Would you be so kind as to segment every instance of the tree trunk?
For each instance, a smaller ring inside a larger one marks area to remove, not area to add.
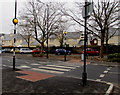
[[[106,52],[108,55],[108,40],[106,40]]]
[[[101,35],[101,42],[100,53],[100,57],[103,58],[104,45],[104,39],[105,35],[104,30]]]
[[[103,54],[104,48],[104,43],[101,39],[101,43],[100,52],[100,57],[103,58]]]
[[[45,45],[44,47],[44,42],[41,42],[41,49],[44,49]]]
[[[28,42],[28,49],[30,46],[30,42]]]
[[[59,41],[60,43],[60,47],[63,47],[63,40]]]

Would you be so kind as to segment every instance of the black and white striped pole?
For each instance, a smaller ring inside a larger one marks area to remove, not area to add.
[[[64,36],[65,40],[65,52],[64,61],[66,61],[67,50],[66,41],[66,36],[67,32],[64,32],[65,38]]]
[[[13,70],[15,70],[15,46],[16,38],[15,40],[16,30],[16,26],[18,22],[18,19],[16,18],[17,8],[17,0],[15,0],[15,18],[13,19],[14,29],[14,42],[13,55]]]

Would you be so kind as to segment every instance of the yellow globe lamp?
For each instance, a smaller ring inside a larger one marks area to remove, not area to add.
[[[18,23],[18,19],[16,18],[15,19],[14,17],[13,22],[15,25]]]
[[[69,32],[64,32],[64,34],[67,34]]]

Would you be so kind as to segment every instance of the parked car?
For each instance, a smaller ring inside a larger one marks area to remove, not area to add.
[[[32,50],[28,48],[21,48],[20,51],[21,54],[30,53],[32,53]]]
[[[99,55],[99,51],[96,50],[91,48],[87,48],[86,50],[86,54],[89,55]],[[83,49],[82,54],[84,54],[84,50]]]
[[[34,54],[45,53],[47,52],[39,48],[35,48],[37,49],[33,49],[32,52]]]
[[[1,50],[3,54],[4,53],[10,53],[11,49],[7,48]]]
[[[60,49],[56,49],[55,52],[56,55],[66,54],[65,53],[69,55],[71,54],[71,51],[70,50]]]
[[[15,53],[20,53],[20,50],[17,48],[15,48]],[[10,49],[12,50],[9,52],[13,53],[14,51],[14,49]]]

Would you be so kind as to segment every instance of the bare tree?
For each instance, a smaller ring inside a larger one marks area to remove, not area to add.
[[[19,32],[19,33],[23,39],[24,39],[28,46],[29,48],[30,46],[30,42],[33,37],[33,30],[31,30],[30,26],[31,25],[27,23],[27,24],[23,22],[21,24],[20,22],[18,26]]]
[[[35,39],[40,43],[43,48],[44,48],[45,45],[44,44],[46,41],[50,36],[51,35],[52,35],[57,28],[57,24],[56,26],[57,21],[61,18],[61,14],[60,16],[61,11],[59,11],[59,7],[60,8],[58,3],[52,2],[46,2],[44,3],[39,0],[35,1],[37,2],[32,1],[28,2],[24,12],[22,14],[23,17],[27,19],[27,22],[30,23],[31,27],[32,26],[34,34]]]
[[[60,47],[63,47],[64,39],[65,35],[64,37],[64,32],[67,32],[69,27],[73,25],[67,18],[63,16],[64,19],[61,18],[57,23],[57,27],[58,27],[55,33],[54,33],[60,44]]]
[[[102,1],[97,3],[99,4],[95,4],[95,6],[93,10],[93,14],[92,15],[87,23],[88,27],[87,29],[89,32],[90,33],[98,37],[101,41],[100,56],[102,59],[103,55],[104,45],[105,39],[107,43],[109,39],[113,36],[114,36],[115,32],[114,30],[112,33],[109,33],[108,29],[109,31],[109,29],[114,27],[118,25],[119,24],[118,20],[119,16],[118,18],[119,7],[118,9],[119,2],[118,2],[114,0],[114,2],[110,2],[110,0],[109,1],[108,3],[106,0],[104,0]],[[69,12],[68,12],[64,9],[62,12],[66,15],[68,16],[77,23],[81,26],[85,27],[84,26],[84,23],[83,25],[84,20],[81,17],[81,11],[79,10],[82,10],[83,4],[78,2],[76,3],[78,11],[76,12],[69,10]]]

